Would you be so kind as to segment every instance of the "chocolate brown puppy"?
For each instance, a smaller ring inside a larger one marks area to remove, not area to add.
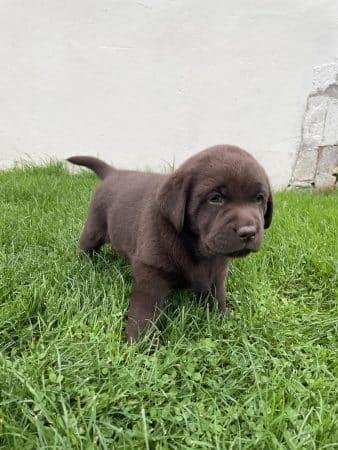
[[[67,159],[72,163],[92,169],[102,180],[92,200],[88,218],[81,235],[79,247],[84,252],[96,251],[104,244],[109,243],[121,254],[128,258],[132,266],[133,282],[128,315],[127,337],[129,344],[138,339],[146,330],[149,324],[157,319],[164,305],[166,296],[172,288],[183,287],[207,294],[210,302],[216,302],[221,313],[227,313],[225,298],[225,282],[230,259],[259,251],[263,237],[263,229],[269,227],[272,219],[273,203],[269,182],[265,171],[249,153],[237,147],[226,145],[219,145],[205,150],[188,159],[175,171],[168,175],[116,169],[93,157],[77,156]]]

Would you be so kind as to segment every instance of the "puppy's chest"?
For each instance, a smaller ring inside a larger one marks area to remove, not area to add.
[[[184,270],[183,277],[184,278],[183,283],[184,287],[192,289],[199,292],[206,292],[210,290],[215,281],[215,267],[201,264],[195,264],[197,265],[192,265]]]

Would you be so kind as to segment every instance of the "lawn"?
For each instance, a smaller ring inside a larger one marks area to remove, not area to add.
[[[234,314],[222,323],[216,312],[209,314],[197,295],[184,291],[171,294],[165,314],[168,318],[162,332],[165,345],[151,353],[149,339],[129,348],[125,342],[125,317],[131,285],[131,274],[127,263],[107,247],[93,260],[76,257],[77,241],[87,213],[90,196],[98,180],[89,172],[71,176],[59,163],[43,168],[28,168],[0,172],[0,448],[9,450],[76,449],[338,449],[338,313],[337,301],[338,213],[338,193],[279,192],[275,194],[275,216],[260,253],[233,262],[228,281],[228,303]]]

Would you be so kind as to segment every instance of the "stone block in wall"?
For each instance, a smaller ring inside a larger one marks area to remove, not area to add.
[[[336,178],[333,174],[335,170],[338,165],[338,145],[334,145],[330,146],[325,146],[319,147],[318,152],[318,159],[316,172],[315,179],[315,186],[321,189],[335,188],[336,184]]]
[[[291,183],[292,186],[297,187],[310,187],[314,180],[316,172],[317,162],[317,151],[310,150],[312,151],[301,151],[298,156],[296,164],[294,168],[293,176],[293,180]]]
[[[338,71],[338,60],[337,62],[333,62],[326,64],[321,65],[314,68],[313,84],[313,92],[324,92],[330,85],[334,84],[338,81],[337,77]]]
[[[327,107],[327,111],[323,136],[322,145],[326,146],[338,144],[338,99],[334,98],[330,98]]]
[[[324,125],[327,112],[328,100],[327,96],[317,95],[315,96],[310,96],[308,100],[306,113],[305,114],[303,125],[302,145],[304,150],[309,150],[317,148],[322,142]]]

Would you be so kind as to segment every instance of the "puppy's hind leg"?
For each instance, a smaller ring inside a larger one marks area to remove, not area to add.
[[[79,244],[78,255],[85,254],[92,255],[96,252],[98,252],[100,248],[105,242],[106,233],[105,224],[97,217],[90,215],[86,222],[80,238]]]

